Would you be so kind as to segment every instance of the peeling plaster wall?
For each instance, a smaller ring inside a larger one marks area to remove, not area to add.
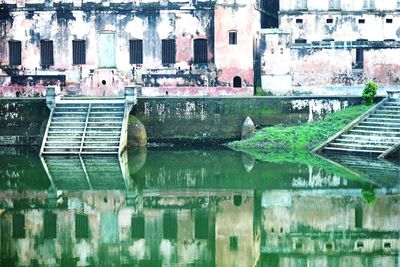
[[[15,1],[7,0],[2,6],[0,19],[2,23],[0,49],[0,67],[9,75],[65,75],[67,91],[79,91],[85,95],[112,95],[122,95],[124,86],[131,84],[141,84],[145,87],[216,87],[225,87],[231,94],[235,94],[232,84],[233,76],[240,76],[243,81],[244,92],[248,95],[253,94],[249,88],[253,86],[253,38],[247,38],[249,33],[254,37],[259,26],[257,18],[259,12],[255,10],[254,6],[246,1],[237,2],[206,0],[190,1],[172,0],[168,1],[142,0],[133,2],[108,0],[95,2],[79,1],[65,1],[21,0],[15,6]],[[40,66],[40,43],[42,39],[54,40],[54,65],[45,69]],[[194,64],[193,43],[196,38],[204,38],[208,40],[208,64]],[[176,64],[163,64],[161,60],[162,56],[161,39],[176,39]],[[72,65],[72,40],[86,40],[86,65]],[[129,64],[129,43],[129,39],[143,39],[143,64]],[[22,66],[9,66],[8,40],[17,40],[22,42]],[[239,44],[233,49],[228,49],[228,32],[231,28],[239,31]],[[116,47],[102,39],[103,33],[113,34]],[[105,59],[101,59],[104,46],[111,46],[111,53]],[[107,67],[101,65],[104,60],[111,62]],[[3,82],[1,86],[11,86],[10,82]],[[115,64],[110,60],[115,53]],[[217,60],[215,53],[221,53]],[[106,81],[106,86],[102,86],[102,81]]]
[[[329,0],[315,1],[308,1],[305,9],[297,8],[297,1],[291,0],[280,0],[279,29],[261,31],[261,40],[266,44],[261,43],[263,90],[278,95],[298,93],[303,94],[313,93],[321,95],[327,92],[320,88],[330,86],[338,94],[351,94],[355,91],[341,86],[359,87],[369,81],[377,82],[381,86],[391,87],[390,89],[400,89],[400,15],[398,11],[399,7],[396,0],[375,0],[375,7],[365,8],[364,1],[341,0],[341,6],[337,9],[329,8]],[[356,49],[363,50],[362,68],[356,66]],[[294,43],[296,39],[306,39],[306,44]],[[272,49],[276,50],[283,48],[283,54],[271,53]],[[287,84],[290,77],[290,85]]]

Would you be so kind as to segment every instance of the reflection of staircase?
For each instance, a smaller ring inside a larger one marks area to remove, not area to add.
[[[323,156],[355,172],[362,177],[380,186],[385,187],[399,187],[400,177],[400,166],[388,161],[374,158],[363,155],[342,155],[335,153],[325,153]]]
[[[121,162],[118,156],[81,156],[74,155],[70,156],[46,156],[42,158],[43,165],[54,187],[60,190],[69,190],[73,191],[84,190],[109,190],[116,189],[121,190],[126,189],[124,174],[121,168]]]
[[[322,151],[361,153],[369,153],[384,156],[396,147],[400,141],[400,99],[387,98],[348,126],[346,128],[330,139],[324,144],[316,148],[314,152]]]
[[[76,98],[71,100],[62,100],[56,103],[55,107],[52,109],[48,125],[41,149],[41,154],[117,154],[123,150],[126,143],[126,135],[122,133],[126,130],[129,111],[124,99],[123,98],[107,99],[82,99]]]

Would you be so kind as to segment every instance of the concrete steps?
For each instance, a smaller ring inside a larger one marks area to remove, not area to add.
[[[124,99],[118,99],[84,98],[80,99],[74,98],[62,100],[54,105],[42,147],[41,154],[118,154],[120,149],[121,139],[121,134],[124,124],[126,108]]]
[[[321,148],[326,152],[341,152],[380,155],[391,149],[396,143],[400,142],[400,99],[395,99],[388,99],[381,103],[362,119],[358,121],[348,129],[331,140]]]

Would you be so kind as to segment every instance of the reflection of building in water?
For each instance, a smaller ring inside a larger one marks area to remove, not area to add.
[[[309,192],[279,190],[264,192],[262,200],[263,213],[262,217],[262,240],[263,264],[275,266],[389,266],[395,266],[400,245],[399,238],[400,216],[399,195],[383,195],[377,196],[377,203],[373,205],[365,204],[360,191],[334,190],[336,191],[323,190],[319,192]]]
[[[148,266],[159,266],[165,264],[189,265],[193,263],[203,266],[231,266],[235,263],[239,263],[243,266],[254,266],[259,258],[259,240],[260,234],[257,226],[253,191],[237,191],[215,192],[206,191],[194,193],[181,192],[165,193],[144,193],[139,208],[126,206],[125,192],[121,191],[84,191],[80,193],[66,193],[56,208],[45,208],[21,209],[17,207],[9,208],[0,216],[1,224],[1,266],[27,265],[31,264],[48,265],[77,265],[100,264],[104,266],[126,263],[135,263]]]

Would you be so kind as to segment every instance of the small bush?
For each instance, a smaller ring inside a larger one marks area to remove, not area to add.
[[[372,82],[367,82],[364,87],[363,94],[362,92],[362,97],[366,105],[370,105],[373,104],[374,100],[375,97],[377,92],[378,86],[376,83]]]

